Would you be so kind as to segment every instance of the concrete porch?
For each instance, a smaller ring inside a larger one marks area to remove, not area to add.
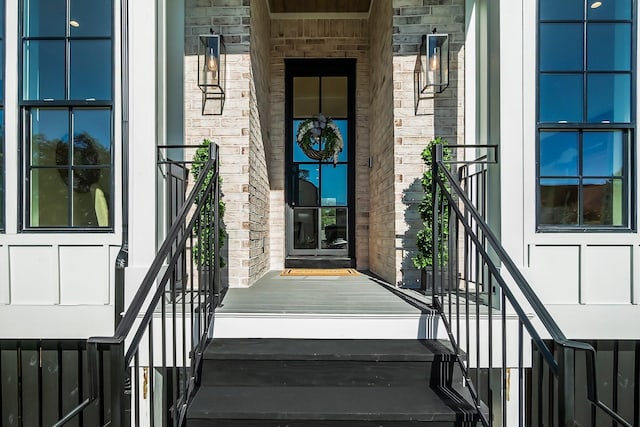
[[[365,272],[355,276],[280,276],[281,270],[275,270],[268,273],[249,288],[230,288],[221,306],[216,311],[213,330],[213,338],[327,338],[414,339],[447,339],[446,333],[438,315],[425,304],[408,297],[405,292]]]

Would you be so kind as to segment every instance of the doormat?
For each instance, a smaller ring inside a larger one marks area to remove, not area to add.
[[[314,269],[296,268],[291,269],[286,269],[281,272],[279,276],[356,276],[360,274],[357,270],[349,268],[325,269]]]

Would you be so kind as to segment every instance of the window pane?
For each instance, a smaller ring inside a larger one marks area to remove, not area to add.
[[[111,0],[95,0],[91,1],[83,0],[71,0],[70,5],[70,33],[72,37],[79,36],[111,36],[112,30],[112,19],[113,13]]]
[[[584,181],[583,186],[583,223],[591,225],[614,225],[619,226],[623,224],[623,203],[622,180],[618,179],[597,180],[589,179]]]
[[[540,176],[544,177],[555,176],[578,176],[578,152],[579,137],[577,132],[540,132]]]
[[[612,132],[585,132],[583,136],[583,176],[623,176],[623,152],[624,148],[623,139],[624,133],[621,130]]]
[[[338,154],[338,162],[348,162],[348,120],[335,120],[333,121],[339,132],[343,142],[343,146],[342,151]],[[331,158],[330,161],[334,161]]]
[[[318,206],[319,198],[319,164],[302,164],[298,165],[298,176],[297,185],[298,187],[296,204],[303,206]]]
[[[30,111],[31,131],[30,137],[31,153],[31,164],[34,166],[44,165],[45,166],[63,166],[69,164],[68,151],[69,134],[68,111],[60,109],[34,109]]]
[[[632,8],[631,5],[631,0],[618,0],[602,1],[588,0],[587,4],[590,6],[587,9],[587,15],[588,19],[607,19],[630,20]],[[546,0],[552,4],[554,0]]]
[[[607,71],[627,71],[631,69],[631,24],[589,24],[587,28],[588,60],[588,70]]]
[[[346,249],[348,244],[347,237],[347,208],[322,208],[321,213],[321,230],[324,235],[322,241],[322,249]]]
[[[333,118],[345,118],[348,116],[347,93],[347,77],[324,77],[322,80],[322,113],[327,116]]]
[[[0,109],[0,229],[4,229],[4,113],[3,109]]]
[[[578,225],[578,193],[579,183],[577,179],[540,179],[540,225]]]
[[[2,70],[5,68],[3,67],[4,66],[0,67],[0,104],[4,103],[4,73]],[[0,39],[0,65],[5,63],[4,62],[4,41]],[[1,12],[0,14],[0,18],[2,16]],[[2,33],[0,33],[0,38],[2,35]],[[3,20],[1,19],[0,19],[1,22]]]
[[[540,20],[583,20],[584,4],[583,0],[540,0]]]
[[[111,165],[111,111],[107,109],[74,109],[73,113],[74,146],[93,147],[91,150],[96,152],[95,159],[88,163],[83,163],[73,162],[77,164]]]
[[[629,123],[631,119],[631,113],[630,109],[631,101],[631,86],[629,74],[593,74],[588,76],[587,85],[587,92],[588,122],[610,122]]]
[[[25,36],[31,37],[36,36],[53,36],[64,37],[66,33],[66,0],[25,0],[24,5],[24,30]]]
[[[95,185],[86,188],[86,182],[87,174],[90,173],[96,176],[109,176],[109,169],[74,169],[73,198],[73,226],[80,227],[90,227],[109,226],[109,211],[108,204],[110,187]]]
[[[70,99],[77,100],[93,99],[94,100],[111,100],[112,78],[111,41],[105,40],[82,40],[82,41],[70,41]]]
[[[540,122],[578,122],[582,121],[583,97],[582,93],[583,80],[582,75],[576,74],[563,75],[547,74],[540,74],[540,96]]]
[[[341,164],[336,166],[332,165],[321,165],[321,202],[323,206],[347,206],[347,165]]]
[[[32,169],[30,176],[30,226],[37,227],[47,227],[68,226],[69,220],[69,188],[61,177],[63,170],[53,169]]]
[[[319,113],[319,85],[320,79],[317,77],[293,77],[293,89],[294,93],[293,98],[293,113],[295,118],[305,118],[314,116]]]
[[[294,249],[313,249],[317,248],[318,236],[318,209],[294,209]]]
[[[65,46],[64,41],[25,41],[24,46],[24,60],[23,70],[24,86],[23,95],[25,100],[58,100],[65,99]]]
[[[583,24],[554,24],[540,24],[540,71],[581,71],[583,68]]]

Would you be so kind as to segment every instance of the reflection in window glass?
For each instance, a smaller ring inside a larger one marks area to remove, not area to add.
[[[591,225],[603,225],[618,226],[622,225],[623,213],[622,181],[619,179],[585,179],[583,183],[582,195],[583,199],[583,223]]]
[[[24,87],[23,95],[25,100],[58,100],[65,99],[65,46],[64,41],[51,41],[47,40],[37,41],[24,41],[23,75],[24,81],[23,83]]]
[[[622,176],[623,172],[623,153],[624,149],[623,138],[624,134],[619,131],[615,132],[585,132],[583,136],[583,176],[590,176],[608,177],[612,176]]]
[[[601,1],[599,7],[587,7],[587,18],[595,20],[630,20],[631,18],[632,5],[631,0],[616,0],[612,1]],[[544,0],[550,3],[554,3],[554,0]],[[590,6],[595,2],[588,2]]]
[[[545,47],[540,52],[540,71],[581,71],[583,67],[583,53],[582,48],[583,28],[582,24],[549,23],[540,25],[540,44]]]
[[[68,226],[69,222],[69,194],[68,187],[61,177],[61,173],[65,169],[41,169],[31,169],[30,180],[30,225],[34,227],[59,227]]]
[[[296,118],[306,118],[316,116],[320,111],[319,98],[320,78],[318,77],[293,77],[293,116]]]
[[[348,105],[347,101],[348,97],[347,86],[347,76],[341,76],[339,77],[322,77],[322,113],[331,118],[346,118],[348,115]]]
[[[540,10],[540,20],[582,20],[584,15],[584,6],[583,1],[569,0],[540,0],[539,4]]]
[[[28,37],[64,37],[66,33],[66,0],[25,0],[24,5],[24,35]],[[86,2],[90,4],[93,2]]]
[[[111,66],[111,40],[79,40],[70,42],[70,99],[81,100],[89,99],[100,100],[111,100],[112,73]]]
[[[347,249],[348,244],[347,221],[347,208],[321,208],[321,233],[323,233],[322,244],[322,249]]]
[[[588,119],[589,122],[607,122],[628,123],[631,119],[631,83],[629,74],[590,74],[587,79]]]
[[[540,179],[540,205],[539,220],[541,225],[578,225],[578,199],[579,183],[577,179]]]
[[[91,1],[83,0],[70,0],[70,33],[72,37],[83,36],[98,36],[107,37],[111,35],[112,21],[113,12],[112,9],[112,0],[95,0]]]
[[[317,206],[319,201],[319,164],[300,164],[298,167],[297,192],[297,197],[296,204],[303,206]]]
[[[98,164],[111,164],[111,111],[107,109],[73,109],[73,119],[74,139],[76,140],[81,137],[88,138],[94,141],[100,152]]]
[[[540,111],[539,113],[541,122],[578,122],[582,121],[583,114],[582,110],[583,102],[583,79],[581,74],[542,74],[540,77],[539,94],[540,102]]]
[[[293,222],[294,222],[293,244],[295,249],[316,249],[318,245],[318,209],[295,209]]]
[[[587,57],[587,69],[591,71],[627,71],[631,69],[631,24],[625,23],[599,23],[587,25],[587,44],[588,48]]]
[[[540,135],[540,176],[576,176],[578,173],[578,132],[542,132]]]
[[[31,162],[32,166],[46,166],[65,165],[69,164],[67,159],[62,158],[56,152],[62,144],[68,145],[69,141],[69,134],[68,111],[65,109],[33,109],[30,117],[31,129],[30,139],[31,155]]]
[[[323,165],[321,167],[321,201],[323,206],[347,206],[347,165],[343,164],[333,165]]]

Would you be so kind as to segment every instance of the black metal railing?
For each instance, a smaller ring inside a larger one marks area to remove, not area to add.
[[[598,394],[595,350],[590,344],[567,339],[489,226],[484,215],[489,204],[486,195],[486,159],[468,163],[463,167],[462,182],[449,170],[456,162],[444,162],[442,145],[435,145],[434,152],[432,197],[434,201],[433,225],[433,271],[432,302],[440,312],[453,346],[459,356],[459,363],[483,425],[576,426],[576,402],[585,396],[597,410],[588,425],[600,426],[603,415],[608,420],[606,425],[631,427],[630,423],[601,401]],[[581,375],[585,375],[584,390],[579,390],[576,372],[576,365],[582,366]],[[448,234],[439,225],[438,216],[448,216]],[[470,164],[478,165],[472,170],[468,168]]]
[[[90,396],[58,422],[55,426],[59,427],[74,419],[87,408],[98,403],[102,416],[99,426],[138,426],[142,417],[148,417],[151,425],[183,425],[187,404],[196,387],[198,369],[211,326],[215,307],[219,304],[224,293],[220,280],[218,148],[211,143],[208,162],[203,165],[196,183],[177,213],[164,241],[122,319],[111,337],[92,337],[87,342],[87,359]],[[101,394],[105,380],[102,374],[106,357],[109,364],[109,386],[105,396]]]

